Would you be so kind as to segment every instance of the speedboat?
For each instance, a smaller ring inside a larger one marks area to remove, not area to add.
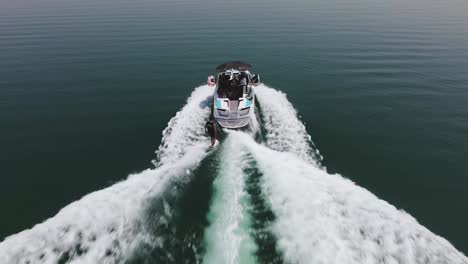
[[[255,115],[254,111],[255,107],[255,94],[252,88],[260,83],[260,75],[250,73],[251,65],[240,61],[232,61],[219,65],[216,69],[218,73],[216,78],[210,75],[207,82],[209,86],[215,87],[213,103],[213,117],[221,127],[233,129],[240,128],[247,126]]]

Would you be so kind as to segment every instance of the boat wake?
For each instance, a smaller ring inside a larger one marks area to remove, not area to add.
[[[208,86],[200,86],[194,90],[187,103],[170,121],[163,133],[163,137],[161,145],[157,152],[157,168],[149,169],[137,174],[131,175],[125,180],[110,187],[90,194],[64,208],[55,216],[32,228],[6,238],[0,245],[0,263],[123,263],[140,244],[151,238],[142,217],[149,205],[151,198],[164,191],[170,181],[187,176],[192,168],[196,167],[206,154],[208,140],[203,135],[203,122],[209,115],[210,109],[208,104],[212,91]]]
[[[156,153],[157,157],[153,162],[156,167],[165,164],[173,163],[177,161],[186,154],[186,149],[196,145],[205,145],[208,141],[205,135],[204,125],[211,112],[211,108],[213,88],[206,85],[204,85],[195,89],[187,100],[187,104],[169,121],[168,125],[164,131],[162,141]]]
[[[284,93],[262,85],[255,88],[260,107],[259,123],[254,123],[263,135],[257,138],[258,130],[250,134],[236,131],[226,131],[226,137],[218,149],[207,155],[208,140],[204,134],[204,123],[210,114],[212,88],[204,85],[196,88],[185,105],[169,123],[163,134],[162,142],[156,153],[155,168],[146,170],[110,187],[90,194],[62,209],[57,215],[30,229],[6,238],[0,245],[0,263],[260,263],[468,263],[468,259],[445,239],[434,234],[409,215],[338,174],[328,174],[321,165],[321,157],[294,108]]]
[[[304,125],[299,119],[296,111],[283,92],[270,88],[264,85],[259,85],[255,91],[262,111],[261,115],[265,131],[266,145],[272,149],[284,152],[290,152],[295,154],[304,160],[314,164],[320,166],[322,158],[317,148],[316,149],[309,134],[308,134]]]
[[[280,152],[255,143],[251,138],[241,133],[231,133],[232,139],[253,155],[258,170],[262,171],[261,191],[277,220],[269,227],[276,236],[278,249],[283,253],[286,262],[291,263],[468,263],[468,259],[454,248],[448,241],[434,234],[420,224],[410,215],[379,199],[370,192],[337,174],[332,175],[317,167],[300,159],[294,153]]]
[[[206,252],[203,263],[254,263],[254,258],[255,245],[249,233],[249,227],[252,225],[247,212],[248,204],[248,199],[247,194],[244,190],[246,177],[243,172],[249,161],[248,153],[244,150],[239,148],[238,144],[233,137],[228,136],[221,151],[221,161],[219,173],[214,181],[214,193],[210,210],[208,215],[208,219],[211,224],[207,229],[205,233]]]

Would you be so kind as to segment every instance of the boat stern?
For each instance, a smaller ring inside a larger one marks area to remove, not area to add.
[[[213,115],[215,119],[219,124],[221,126],[225,128],[235,129],[247,126],[250,122],[251,118],[254,115],[253,110],[254,112],[253,98],[250,99],[246,98],[239,98],[239,100],[231,100],[224,98],[220,98],[214,97],[214,104]]]

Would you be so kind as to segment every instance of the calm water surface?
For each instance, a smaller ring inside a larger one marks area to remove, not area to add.
[[[182,105],[194,87],[204,82],[218,64],[231,59],[245,60],[253,64],[265,83],[285,92],[300,114],[322,155],[329,171],[343,174],[383,199],[408,212],[432,231],[446,238],[464,253],[468,254],[468,190],[468,107],[468,1],[445,1],[419,0],[373,1],[367,0],[345,1],[226,1],[92,0],[2,0],[0,4],[0,163],[0,204],[2,211],[0,238],[16,233],[54,215],[62,207],[90,192],[101,189],[125,178],[129,173],[148,168],[167,122]]]

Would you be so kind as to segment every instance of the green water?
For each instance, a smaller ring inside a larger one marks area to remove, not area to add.
[[[194,1],[54,0],[0,1],[0,176],[1,238],[18,232],[55,215],[59,209],[84,195],[126,178],[129,173],[148,168],[169,119],[179,110],[194,87],[204,82],[218,64],[233,58],[250,62],[266,84],[284,91],[300,114],[329,171],[342,174],[394,205],[407,211],[430,230],[444,237],[466,254],[468,250],[468,204],[468,166],[464,159],[468,156],[468,5],[466,1],[378,1],[362,0],[352,1],[245,1],[227,2],[211,0]]]

